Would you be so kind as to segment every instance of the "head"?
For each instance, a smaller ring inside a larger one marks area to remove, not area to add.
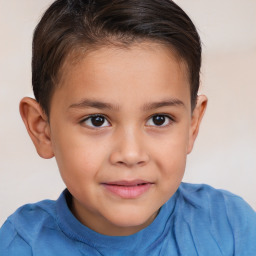
[[[145,41],[155,42],[167,46],[180,61],[183,61],[186,66],[190,87],[192,109],[194,107],[197,99],[197,93],[199,86],[201,59],[201,46],[200,39],[195,27],[189,17],[173,2],[169,0],[141,0],[115,1],[103,0],[99,1],[87,0],[59,0],[54,2],[46,12],[39,23],[34,33],[33,48],[32,73],[32,82],[35,97],[47,115],[49,115],[51,98],[59,83],[60,78],[63,73],[62,69],[66,60],[71,54],[74,59],[81,57],[81,55],[88,51],[105,46],[115,46],[123,48],[128,48],[133,44]]]
[[[191,20],[174,2],[167,0],[57,0],[49,7],[36,28],[33,43],[32,82],[36,101],[25,97],[21,102],[20,109],[23,120],[40,156],[47,158],[55,156],[62,177],[73,197],[71,210],[81,222],[98,232],[111,235],[129,235],[150,224],[160,208],[176,191],[182,179],[185,168],[186,155],[191,152],[207,102],[204,96],[197,97],[199,83],[201,60],[201,46],[198,34]]]

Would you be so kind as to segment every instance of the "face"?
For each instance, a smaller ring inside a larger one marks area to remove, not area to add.
[[[83,59],[73,67],[66,65],[60,85],[54,93],[51,103],[49,131],[52,149],[56,158],[61,175],[68,189],[73,196],[72,209],[73,213],[83,224],[100,233],[108,235],[127,235],[135,233],[150,224],[158,213],[159,209],[176,191],[182,179],[185,170],[186,156],[192,149],[199,118],[191,112],[190,92],[186,69],[184,65],[176,59],[170,50],[157,44],[142,43],[132,46],[128,49],[114,48],[103,48],[93,52],[87,53]]]

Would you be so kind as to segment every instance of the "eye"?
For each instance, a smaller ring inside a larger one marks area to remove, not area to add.
[[[110,126],[110,124],[104,116],[100,115],[93,115],[86,118],[86,119],[81,122],[87,126],[92,127],[96,127],[98,128]]]
[[[169,116],[165,115],[162,115],[158,114],[153,116],[147,121],[146,125],[149,126],[157,126],[161,127],[168,126],[172,121],[173,123],[173,119]]]

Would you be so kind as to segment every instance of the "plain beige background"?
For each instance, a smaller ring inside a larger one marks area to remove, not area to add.
[[[217,188],[223,188],[240,195],[256,209],[256,79],[256,0],[175,0],[189,14],[199,30],[203,43],[202,92],[209,97],[209,105],[194,150],[188,158],[187,169],[184,181],[196,183],[207,183]],[[18,108],[20,99],[24,96],[32,96],[31,83],[31,68],[30,70],[32,32],[44,10],[53,1],[47,0],[0,0],[0,128],[0,226],[15,209],[23,204],[34,202],[47,198],[56,199],[64,188],[54,159],[44,160],[39,158],[29,138],[19,115]]]

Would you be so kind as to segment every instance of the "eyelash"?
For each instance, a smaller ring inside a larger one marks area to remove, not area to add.
[[[103,124],[107,121],[109,124],[108,117],[107,119],[104,115],[100,114],[93,114],[95,115],[91,115],[87,117],[80,122],[82,124],[86,123],[86,121],[90,121],[91,125],[86,124],[86,126],[94,128],[101,128],[110,126],[111,125],[103,126],[96,126],[92,124],[92,118],[100,118],[104,119],[104,123]]]
[[[164,124],[167,120],[165,119],[168,119],[168,123],[164,125],[149,125],[147,126],[161,128],[166,127],[170,125],[175,122],[174,118],[172,116],[165,114],[155,114],[153,115],[148,119],[146,123],[147,123],[152,119],[155,117],[163,117],[164,119]]]
[[[84,124],[88,127],[90,127],[96,129],[107,127],[111,126],[109,121],[107,117],[101,114],[93,114],[95,115],[91,115],[80,121],[81,124]],[[147,121],[146,124],[152,119],[155,117],[163,117],[164,119],[164,124],[166,121],[166,119],[168,119],[168,123],[164,125],[160,124],[161,125],[148,125],[146,126],[152,127],[156,127],[160,128],[162,127],[166,127],[170,125],[174,122],[175,122],[174,118],[172,116],[165,114],[155,114],[151,116],[150,116]],[[101,118],[104,120],[103,125],[106,121],[108,124],[108,125],[101,126],[97,126],[92,123],[92,118]],[[86,124],[85,124],[88,120],[90,123],[90,125]]]

